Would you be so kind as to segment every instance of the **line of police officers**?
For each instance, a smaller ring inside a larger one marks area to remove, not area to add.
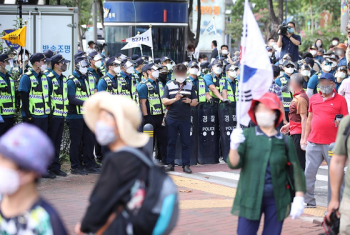
[[[137,56],[128,59],[125,55],[118,54],[114,57],[109,58],[103,63],[103,57],[95,51],[86,56],[82,51],[74,56],[74,69],[73,74],[67,77],[63,75],[70,63],[60,54],[55,55],[50,50],[44,53],[34,53],[29,59],[31,66],[20,78],[18,91],[16,91],[15,82],[11,77],[13,65],[12,59],[6,54],[0,54],[0,113],[5,122],[0,124],[0,136],[15,124],[16,104],[16,100],[20,99],[23,121],[35,125],[48,134],[55,146],[55,158],[44,177],[54,178],[58,176],[67,176],[60,168],[59,157],[65,118],[70,131],[70,150],[71,174],[85,175],[89,173],[100,173],[100,165],[96,163],[94,153],[98,159],[109,150],[98,145],[93,134],[86,125],[83,118],[84,111],[82,107],[85,100],[96,92],[103,91],[128,97],[139,103],[141,112],[144,118],[144,124],[149,123],[154,126],[154,135],[157,140],[158,158],[163,164],[172,163],[167,160],[168,133],[163,121],[167,109],[163,101],[164,88],[171,81],[175,82],[171,88],[172,94],[179,92],[180,87],[176,77],[171,71],[173,63],[169,57],[162,57],[157,64],[148,62],[148,57],[137,58]],[[237,66],[227,66],[224,72],[222,60],[216,60],[210,66],[208,62],[200,64],[194,61],[187,64],[188,69],[186,82],[194,87],[198,103],[236,102],[237,93],[237,77],[239,72]],[[187,164],[188,154],[182,154],[183,162]],[[189,167],[185,172],[190,173]],[[174,170],[170,166],[168,170]]]

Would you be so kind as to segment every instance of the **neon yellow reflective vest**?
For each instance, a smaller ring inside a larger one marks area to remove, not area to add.
[[[94,77],[92,76],[88,76],[88,80],[84,79],[86,90],[84,91],[79,79],[72,75],[70,75],[68,79],[74,80],[73,81],[76,87],[75,98],[80,99],[78,100],[86,101],[89,97],[95,93],[95,86]],[[84,114],[84,111],[82,106],[76,105],[76,114]]]
[[[16,113],[15,102],[15,89],[14,80],[10,77],[9,76],[10,86],[6,83],[5,78],[4,78],[0,76],[0,114],[4,116],[7,115],[12,115]]]
[[[195,88],[196,96],[198,97],[198,101],[199,103],[203,103],[207,102],[205,94],[206,93],[205,89],[206,85],[204,80],[201,76],[197,76],[198,84],[199,84],[198,86],[198,91],[196,86]],[[189,78],[188,77],[187,82],[189,82],[194,85],[191,79]]]
[[[237,95],[238,88],[237,90],[238,85],[238,81],[235,79],[236,80],[232,82],[236,83],[234,85],[236,86],[235,93],[233,93],[233,90],[231,86],[231,82],[230,78],[226,78],[227,82],[227,98],[232,102],[234,102],[238,100],[238,93]]]
[[[68,96],[67,79],[63,74],[62,77],[62,87],[60,87],[60,85],[55,75],[51,72],[48,74],[48,78],[50,78],[52,84],[51,105],[52,114],[55,116],[61,116],[66,117],[68,112],[68,104],[69,106]]]
[[[151,82],[147,80],[140,83],[146,85],[148,90],[148,99],[150,110],[150,115],[159,115],[163,114],[166,108],[165,107],[162,103],[161,99],[164,93],[164,88],[161,82],[158,82],[159,90],[157,93],[154,87],[151,83]]]
[[[37,79],[34,75],[30,69],[26,74],[29,78],[31,83],[31,87],[29,93],[29,110],[32,115],[34,115],[41,116],[46,114],[50,114],[49,92],[47,77],[46,77],[43,73],[39,79],[41,79],[41,87],[39,87],[39,83]]]
[[[214,77],[212,77],[213,81],[213,85],[214,84],[216,88],[219,92],[221,94],[223,90],[224,85],[225,87],[226,80],[224,78],[220,78],[218,82],[217,83],[217,79]],[[217,98],[219,98],[212,92],[209,88],[209,92],[212,97]]]
[[[137,103],[139,102],[138,95],[136,88],[137,88],[137,83],[136,79],[134,75],[131,75],[131,85],[130,83],[131,89],[131,94],[127,87],[128,86],[126,81],[120,74],[117,78],[118,86],[118,94],[132,99]]]
[[[288,91],[284,91],[286,92],[282,92],[283,102],[284,109],[285,108],[289,108],[293,99],[293,98],[292,94]],[[288,85],[288,80],[283,76],[281,76],[279,77],[282,85],[282,87]]]

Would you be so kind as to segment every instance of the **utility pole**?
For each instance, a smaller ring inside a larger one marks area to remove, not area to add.
[[[94,42],[97,43],[97,4],[96,0],[92,0],[94,1],[93,4],[93,34]]]
[[[17,1],[18,3],[18,8],[19,16],[20,22],[19,20],[20,24],[20,28],[22,28],[22,10],[23,0],[19,0]]]

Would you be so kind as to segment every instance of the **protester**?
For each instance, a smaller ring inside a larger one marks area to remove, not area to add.
[[[289,88],[293,95],[293,99],[290,106],[289,111],[289,123],[283,126],[281,130],[282,133],[285,134],[289,131],[294,143],[298,157],[301,168],[305,171],[305,150],[306,146],[301,146],[301,140],[304,139],[305,132],[307,119],[309,99],[303,88],[304,78],[300,73],[296,73],[291,76],[290,84]]]
[[[148,167],[133,153],[126,150],[126,147],[135,149],[143,146],[148,142],[148,135],[136,131],[141,123],[138,105],[130,99],[120,96],[114,96],[106,92],[99,92],[93,96],[84,103],[84,119],[91,131],[94,132],[98,141],[102,146],[107,144],[111,151],[105,157],[102,173],[95,186],[90,197],[89,204],[81,223],[76,226],[75,230],[77,234],[92,233],[97,233],[104,225],[109,224],[104,234],[116,234],[120,235],[127,234],[126,228],[129,221],[120,213],[125,209],[134,209],[129,201],[135,198],[136,195],[140,196],[139,201],[134,202],[136,207],[140,207],[144,198],[145,183],[148,175]],[[109,221],[110,217],[115,211],[117,214],[114,220]]]
[[[45,174],[50,163],[54,155],[54,149],[50,140],[47,135],[34,125],[26,124],[22,124],[14,127],[0,138],[0,196],[0,234],[45,234],[64,235],[68,234],[59,216],[54,208],[45,200],[39,196],[37,188],[37,182],[42,174]]]
[[[331,39],[332,45],[333,47],[334,45],[334,47],[338,45],[340,40],[339,39],[338,37],[334,37]]]
[[[339,45],[335,47],[335,52],[336,54],[339,58],[338,67],[343,66],[347,66],[347,61],[345,55],[345,53],[347,49],[347,47],[344,43],[340,43]]]
[[[331,192],[331,200],[328,206],[327,214],[327,218],[330,222],[330,216],[332,212],[336,212],[339,217],[340,213],[340,227],[339,234],[343,234],[347,235],[350,231],[350,161],[349,161],[346,174],[345,175],[345,187],[342,199],[341,204],[340,203],[339,198],[341,198],[340,191],[344,176],[344,169],[347,160],[350,155],[349,149],[350,149],[347,139],[350,133],[348,129],[350,125],[350,116],[346,116],[341,122],[338,131],[332,157],[329,171]]]
[[[227,59],[229,54],[229,50],[227,45],[222,45],[221,47],[221,51],[220,58],[222,58]],[[219,59],[219,57],[215,58],[218,59]]]
[[[339,95],[342,95],[346,100],[348,108],[349,111],[350,109],[350,80],[349,78],[345,78],[347,79],[344,79],[340,86],[338,90]],[[350,74],[350,64],[349,62],[347,67],[348,71],[348,74]]]
[[[317,40],[316,38],[315,45],[317,49],[318,50],[322,48],[323,48],[323,41],[322,40],[318,38]]]
[[[291,55],[293,63],[298,61],[299,44],[300,46],[301,44],[301,37],[298,35],[294,34],[295,32],[295,23],[293,22],[289,22],[288,25],[288,29],[286,35],[279,35],[279,37],[277,43],[278,47],[281,48],[281,57],[283,57],[287,53]]]
[[[306,145],[306,164],[305,173],[307,190],[305,196],[305,202],[307,203],[307,207],[316,207],[316,200],[314,196],[314,191],[317,171],[324,159],[329,167],[329,157],[328,155],[329,145],[335,141],[336,135],[338,128],[338,121],[335,121],[337,115],[342,115],[344,116],[348,114],[348,110],[345,98],[337,94],[335,90],[335,79],[333,75],[329,73],[323,73],[320,77],[319,85],[320,91],[319,93],[312,96],[309,101],[309,112],[304,137],[301,141],[301,145]]]
[[[187,47],[186,56],[186,61],[191,62],[189,61],[197,60],[197,58],[195,54],[195,46],[193,44],[189,44]]]
[[[339,88],[344,80],[344,79],[348,77],[348,75],[347,70],[348,72],[347,66],[338,66],[337,71],[336,69],[335,75],[334,75],[336,79],[335,86],[336,91],[338,92]]]
[[[242,169],[232,210],[232,214],[239,216],[237,231],[238,235],[245,234],[256,234],[259,228],[261,217],[264,213],[264,225],[263,234],[281,234],[283,222],[289,213],[293,219],[297,218],[303,213],[304,209],[305,178],[299,164],[293,142],[291,138],[283,135],[276,128],[282,120],[284,115],[280,108],[280,102],[277,96],[272,93],[266,93],[258,100],[253,100],[249,113],[250,118],[258,126],[250,128],[244,130],[235,128],[231,135],[231,149],[227,160],[228,164],[231,169]],[[286,187],[286,180],[287,176],[286,167],[287,161],[293,164],[295,195],[290,212],[290,203],[291,199],[289,191]],[[288,144],[288,151],[286,155],[286,141]]]
[[[178,135],[179,132],[182,146],[182,168],[185,173],[192,173],[190,166],[190,159],[191,149],[190,145],[191,141],[190,139],[191,117],[191,106],[196,106],[198,103],[196,92],[192,82],[186,81],[186,76],[187,68],[183,64],[179,64],[174,67],[174,73],[175,81],[170,81],[165,87],[162,99],[163,105],[168,106],[168,111],[166,119],[166,123],[168,132],[167,161],[166,171],[174,171],[176,146]]]
[[[86,53],[89,54],[93,52],[94,50],[95,52],[94,46],[95,48],[95,42],[93,41],[89,41],[88,44],[88,48],[86,49]]]

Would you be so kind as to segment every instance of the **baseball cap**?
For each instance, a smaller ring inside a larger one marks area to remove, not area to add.
[[[9,54],[0,54],[0,62],[3,62],[12,59],[7,55]]]
[[[161,57],[160,62],[161,60],[161,64],[162,63],[168,60],[171,61],[171,59],[169,58],[170,57],[165,56]]]
[[[58,63],[69,63],[70,61],[65,59],[61,54],[56,54],[58,55],[53,55],[55,56],[51,57],[51,64]]]
[[[327,80],[335,82],[335,80],[334,76],[330,73],[325,73],[321,74],[321,75],[319,79],[327,79]]]
[[[51,59],[47,58],[46,57],[43,53],[36,53],[32,55],[29,60],[30,60],[31,64],[35,64],[33,63],[43,60],[44,62],[51,61]]]
[[[16,163],[20,168],[38,173],[43,174],[47,172],[47,168],[53,158],[54,154],[54,149],[50,139],[49,140],[48,136],[37,127],[26,123],[22,123],[24,124],[19,124],[13,127],[0,138],[0,152],[4,157],[9,159]]]
[[[188,65],[189,68],[196,67],[200,68],[199,67],[199,63],[196,61],[190,61]]]
[[[347,46],[343,43],[341,43],[334,48],[336,49],[341,49],[345,51],[347,50]]]

